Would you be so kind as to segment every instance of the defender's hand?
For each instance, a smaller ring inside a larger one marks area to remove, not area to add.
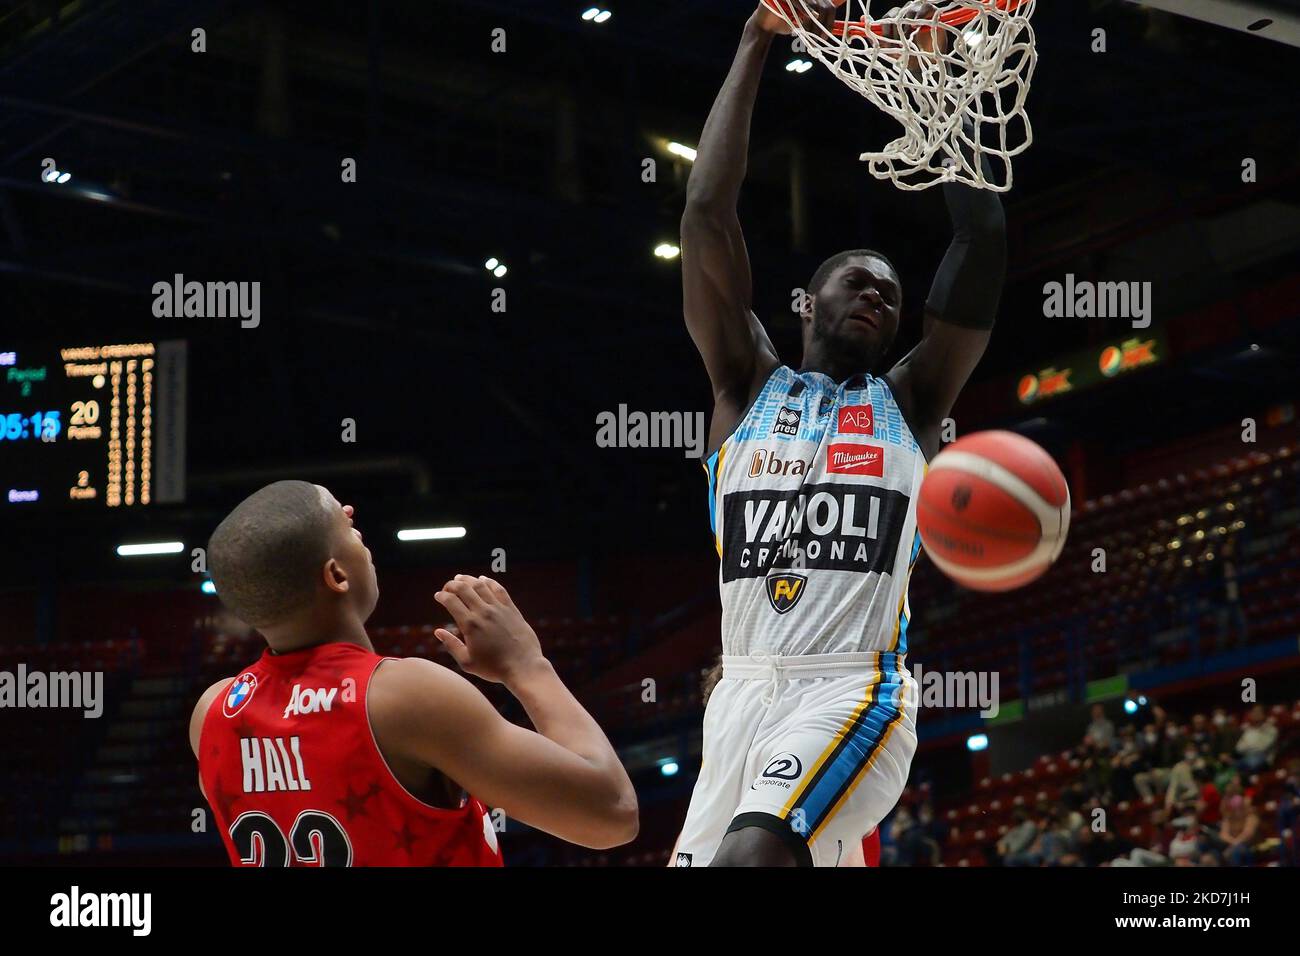
[[[513,603],[506,589],[495,581],[486,577],[476,578],[461,574],[445,584],[435,597],[451,614],[460,632],[459,636],[446,628],[437,628],[434,633],[465,672],[492,682],[508,684],[513,677],[544,658],[537,635]]]
[[[772,10],[778,5],[794,20],[802,26],[809,26],[815,22],[819,22],[828,29],[835,20],[838,8],[845,0],[804,0],[804,3],[813,16],[809,17],[797,0],[762,0],[751,21],[757,25],[759,29],[772,34],[787,35],[792,32],[790,25]]]

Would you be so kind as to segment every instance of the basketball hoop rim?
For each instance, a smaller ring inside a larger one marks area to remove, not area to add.
[[[832,34],[838,37],[851,36],[860,36],[868,30],[878,35],[884,34],[881,20],[872,21],[869,25],[864,18],[856,21],[835,21],[830,28]],[[968,6],[942,12],[938,18],[940,22],[948,26],[961,27],[980,16],[980,12]],[[1027,4],[1030,0],[985,0],[984,5],[1006,13],[1010,13]],[[779,16],[784,12],[777,8],[782,0],[762,0],[763,4]],[[931,28],[921,27],[926,30]]]

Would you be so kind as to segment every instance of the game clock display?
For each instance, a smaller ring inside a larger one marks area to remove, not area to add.
[[[7,347],[0,343],[0,505],[3,509],[58,504],[87,508],[129,508],[184,501],[185,394],[187,351],[184,341],[168,341],[58,347]]]

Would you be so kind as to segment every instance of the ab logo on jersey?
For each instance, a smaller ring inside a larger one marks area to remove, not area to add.
[[[839,415],[837,432],[847,434],[858,434],[870,436],[874,435],[874,419],[873,408],[872,404],[841,407]]]
[[[766,578],[766,588],[770,603],[778,614],[784,614],[793,608],[798,602],[804,592],[807,576],[790,573],[783,573]]]
[[[257,677],[249,671],[237,678],[228,691],[223,704],[223,714],[229,718],[234,716],[244,707],[254,694],[257,686]]]

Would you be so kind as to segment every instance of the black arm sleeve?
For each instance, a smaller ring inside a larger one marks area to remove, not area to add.
[[[927,302],[928,309],[941,321],[961,327],[982,330],[991,329],[994,323],[1005,277],[1007,259],[1005,217],[998,193],[959,183],[946,183],[942,187],[953,226],[953,238],[935,276]],[[986,178],[992,178],[987,157],[980,157]],[[968,120],[966,129],[969,136],[973,133]]]

